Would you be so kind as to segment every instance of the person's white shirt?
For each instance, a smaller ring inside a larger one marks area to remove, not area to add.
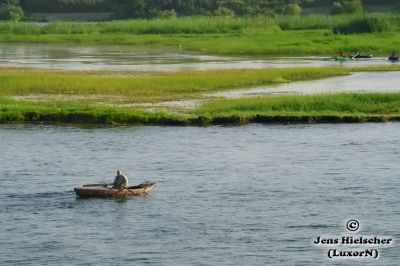
[[[118,170],[117,173],[117,174],[113,183],[113,188],[124,188],[128,187],[128,180],[126,176],[122,174],[122,172]]]

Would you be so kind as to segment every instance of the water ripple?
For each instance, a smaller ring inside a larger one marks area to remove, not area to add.
[[[176,265],[324,265],[326,254],[312,245],[312,239],[319,235],[333,235],[345,233],[344,223],[350,217],[358,217],[363,226],[361,233],[371,235],[389,235],[396,239],[400,237],[398,231],[400,186],[398,158],[400,123],[381,124],[317,125],[288,125],[196,128],[150,127],[94,128],[33,125],[0,125],[0,179],[2,186],[0,197],[0,243],[4,244],[0,250],[0,264],[9,265],[116,265],[129,264]],[[152,176],[159,185],[146,197],[100,199],[77,199],[72,188],[81,184],[105,181],[113,178],[116,169],[122,169],[134,184]],[[395,249],[386,249],[378,261],[383,265],[397,265],[399,256]]]

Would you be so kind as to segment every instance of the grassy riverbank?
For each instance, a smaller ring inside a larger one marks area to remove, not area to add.
[[[225,70],[192,71],[168,73],[116,72],[79,72],[1,68],[0,73],[0,121],[4,123],[13,122],[76,123],[109,124],[205,125],[214,124],[257,122],[278,122],[282,123],[299,122],[350,122],[399,120],[400,114],[400,93],[368,94],[336,94],[297,96],[277,96],[221,100],[208,96],[208,93],[229,89],[251,87],[268,84],[316,79],[349,74],[354,71],[379,71],[400,70],[398,65],[349,68],[344,67],[269,69]],[[165,101],[186,100],[199,99],[204,103],[201,107],[164,109],[150,106]]]
[[[0,42],[8,42],[97,43],[137,45],[166,45],[185,50],[217,54],[254,55],[319,54],[333,54],[339,51],[354,52],[358,50],[369,53],[386,55],[393,50],[397,50],[400,44],[397,33],[400,26],[400,16],[392,14],[367,14],[360,15],[324,16],[320,15],[301,17],[287,17],[267,18],[263,17],[249,18],[223,17],[196,17],[167,19],[116,21],[95,23],[55,22],[47,24],[29,23],[0,23]],[[334,34],[334,29],[342,26],[351,25],[361,21],[363,34]]]
[[[177,124],[181,125],[185,123],[184,115],[174,115],[163,111],[153,112],[148,112],[138,108],[119,108],[117,107],[92,104],[66,103],[58,102],[53,103],[47,102],[38,103],[34,102],[18,101],[8,99],[0,96],[0,122],[5,123],[37,122],[48,123],[72,123],[95,124],[143,124],[166,125],[173,125]]]
[[[43,70],[0,68],[0,95],[5,96],[22,97],[26,99],[32,99],[44,101],[53,101],[61,99],[66,102],[95,103],[122,104],[153,103],[164,101],[192,99],[197,99],[206,93],[239,88],[253,87],[262,85],[318,79],[349,74],[354,71],[383,71],[400,70],[400,65],[389,64],[385,66],[378,66],[351,68],[343,67],[332,67],[318,68],[314,67],[292,68],[252,69],[209,70],[205,71],[190,71],[166,73],[122,72],[88,72],[66,71]]]
[[[165,112],[150,112],[137,108],[123,108],[91,104],[57,103],[36,103],[24,102],[0,98],[0,122],[5,123],[18,122],[68,123],[103,124],[133,124],[156,125],[207,125],[255,123],[318,123],[369,122],[400,121],[400,93],[391,93],[381,94],[377,93],[359,94],[353,93],[349,94],[338,94],[295,96],[262,97],[231,100],[218,100],[209,102],[197,109],[178,114],[173,114]]]
[[[0,34],[0,42],[67,43],[119,44],[126,45],[163,45],[194,52],[211,54],[234,55],[334,55],[339,51],[343,51],[347,53],[353,53],[358,50],[377,55],[389,55],[391,51],[397,50],[400,45],[400,41],[396,34],[391,32],[379,33],[373,33],[353,35],[335,35],[328,30],[292,30],[288,31],[275,31],[251,35],[231,34],[206,34],[198,35],[194,34],[170,35],[152,35],[100,34],[72,34],[26,35]]]
[[[296,96],[263,97],[240,99],[219,100],[211,101],[196,110],[193,114],[202,117],[211,123],[221,123],[230,122],[235,123],[258,122],[311,122],[355,122],[400,120],[400,93],[369,93],[365,94],[349,93],[341,93],[339,94],[328,94]]]
[[[253,87],[261,85],[317,79],[341,75],[349,74],[351,70],[347,68],[336,67],[328,68],[310,68],[266,69],[226,70],[190,71],[167,73],[128,73],[123,74],[114,72],[76,72],[21,69],[0,69],[0,95],[11,96],[18,96],[41,95],[44,100],[53,100],[51,95],[63,95],[66,100],[73,98],[82,102],[96,102],[100,99],[108,98],[108,103],[121,104],[151,102],[197,98],[201,93],[218,91],[235,88]],[[392,65],[384,69],[393,69]],[[99,97],[89,97],[90,95]]]

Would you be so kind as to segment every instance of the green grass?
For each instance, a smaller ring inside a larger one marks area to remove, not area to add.
[[[400,120],[400,93],[338,94],[299,96],[260,97],[230,100],[210,100],[196,109],[177,109],[170,112],[159,110],[148,111],[139,107],[129,107],[131,104],[190,99],[196,98],[204,100],[208,97],[204,93],[236,88],[251,87],[267,84],[310,80],[348,74],[354,71],[377,71],[400,70],[399,65],[378,66],[347,68],[343,67],[268,69],[189,71],[173,73],[97,72],[60,71],[0,68],[0,122],[88,123],[103,124],[198,125],[255,122],[278,123],[305,122],[351,122]],[[41,102],[28,101],[29,95],[42,97]],[[12,100],[18,96],[24,96],[25,100]],[[63,101],[53,97],[59,95],[63,96]]]
[[[64,103],[34,103],[23,101],[19,101],[11,100],[0,96],[0,123],[40,122],[45,123],[73,123],[96,124],[138,124],[173,125],[181,125],[186,123],[186,119],[183,115],[171,114],[162,111],[154,112],[147,112],[138,108],[122,108],[90,104]]]
[[[265,17],[184,17],[168,19],[154,19],[148,20],[144,19],[122,20],[95,23],[56,21],[49,23],[36,23],[22,22],[18,23],[10,22],[0,22],[0,34],[37,35],[60,34],[131,34],[135,35],[152,34],[241,34],[250,33],[255,34],[264,33],[269,30],[278,27],[283,30],[301,30],[324,29],[331,29],[337,26],[347,24],[360,19],[366,18],[383,19],[389,22],[396,30],[400,25],[400,15],[389,13],[369,13],[360,15],[341,15],[335,16],[321,15],[299,16],[279,16],[275,18]]]
[[[210,17],[188,17],[165,20],[160,19],[148,20],[134,20],[91,23],[67,22],[58,21],[49,24],[0,22],[0,42],[44,42],[97,43],[123,44],[136,45],[165,45],[203,53],[246,55],[331,54],[341,50],[351,52],[358,50],[369,53],[386,55],[400,46],[400,40],[397,33],[400,27],[400,15],[388,14],[369,14],[365,15],[319,16],[265,18],[261,17],[250,18]],[[364,18],[376,18],[384,20],[390,24],[390,28],[383,32],[377,33],[352,34],[344,35],[333,34],[332,29]]]
[[[239,33],[248,28],[256,26],[264,28],[276,23],[268,19],[257,20],[256,25],[254,19],[246,18],[214,17],[182,17],[184,18],[166,19],[155,19],[147,20],[143,19],[127,20],[121,20],[93,23],[77,22],[57,21],[43,24],[24,22],[19,23],[9,22],[0,22],[0,34],[38,35],[61,34],[132,34],[136,35],[149,34],[204,34],[217,33],[221,34],[226,33]]]
[[[390,32],[376,33],[370,33],[347,35],[335,35],[329,30],[290,30],[286,31],[279,31],[265,32],[261,34],[192,34],[148,35],[108,34],[60,34],[34,35],[0,34],[0,42],[28,42],[51,43],[82,43],[138,45],[163,45],[194,52],[210,54],[241,55],[321,55],[334,54],[340,51],[353,52],[358,50],[376,55],[388,55],[391,51],[396,50],[400,47],[400,40],[397,33]]]
[[[198,97],[201,93],[218,91],[235,88],[253,87],[259,85],[315,79],[346,74],[350,73],[351,69],[338,67],[326,68],[310,68],[303,68],[273,69],[225,70],[191,71],[168,73],[158,73],[134,75],[118,75],[114,72],[76,72],[18,69],[0,69],[0,95],[33,95],[38,94],[74,96],[100,95],[119,96],[118,101],[127,103],[150,102],[194,98]]]
[[[7,96],[30,96],[38,95],[45,100],[54,100],[54,95],[63,97],[67,101],[91,102],[98,103],[106,98],[106,103],[116,104],[143,103],[199,98],[205,93],[271,84],[319,79],[333,76],[346,75],[356,71],[389,71],[400,70],[400,65],[393,65],[389,64],[385,66],[377,66],[350,68],[340,67],[331,67],[319,68],[313,67],[291,68],[253,69],[237,69],[175,72],[169,73],[151,73],[88,72],[43,70],[0,68],[0,95]]]
[[[336,94],[301,96],[262,97],[231,100],[212,100],[195,110],[189,110],[172,113],[164,111],[150,112],[138,107],[117,107],[121,104],[142,103],[201,98],[203,93],[277,83],[310,80],[349,74],[354,71],[379,71],[400,70],[400,65],[345,68],[344,67],[228,70],[188,71],[176,73],[138,73],[59,71],[0,68],[0,122],[43,122],[47,123],[64,122],[68,123],[123,124],[197,125],[256,122],[351,122],[400,120],[400,93],[372,94]],[[340,51],[353,52],[357,50],[367,53],[386,54],[400,47],[400,39],[397,32],[400,24],[400,15],[372,14],[390,22],[391,27],[383,32],[341,35],[332,33],[332,27],[348,24],[361,16],[325,16],[262,18],[181,18],[170,20],[140,20],[93,23],[58,22],[41,25],[33,23],[0,23],[0,41],[19,42],[51,42],[110,43],[144,45],[167,45],[205,53],[247,55],[330,54]],[[43,102],[16,101],[10,97],[39,95],[43,98]],[[64,102],[54,102],[54,95],[65,95]],[[107,104],[101,104],[105,98]]]
[[[255,35],[236,35],[187,37],[183,36],[174,38],[174,43],[182,43],[182,46],[188,50],[218,54],[251,55],[324,55],[331,54],[333,55],[339,51],[343,51],[349,53],[353,53],[359,51],[376,55],[389,55],[391,51],[396,50],[400,47],[400,40],[396,33],[387,32],[381,33],[368,33],[353,35],[334,35],[330,30],[293,30],[289,31],[285,31]]]
[[[229,124],[260,123],[341,123],[374,122],[400,121],[400,93],[370,93],[366,94],[348,93],[343,93],[339,94],[327,94],[300,96],[291,96],[261,97],[230,100],[219,100],[208,102],[191,114],[196,117],[198,121],[204,124]]]
[[[337,15],[333,16],[325,15],[294,16],[280,16],[274,19],[274,23],[278,24],[281,29],[288,30],[299,30],[322,29],[332,29],[339,26],[350,24],[355,21],[362,19],[375,19],[381,21],[385,21],[389,22],[392,26],[392,30],[398,29],[399,25],[399,15],[391,13],[367,13],[360,15]]]
[[[359,15],[340,15],[336,16],[318,15],[311,15],[307,16],[289,16],[277,17],[274,21],[279,25],[281,29],[286,30],[301,30],[322,29],[329,29],[347,22],[347,23],[354,19],[359,17]]]
[[[359,116],[378,115],[400,115],[400,93],[367,93],[363,94],[351,93],[343,93],[339,94],[328,94],[295,96],[278,96],[260,97],[240,99],[227,99],[210,101],[199,108],[193,113],[208,117],[218,117],[241,116],[246,117],[250,119],[257,115],[278,116],[286,116],[294,115],[298,116],[309,115],[333,115],[338,116],[355,115]]]
[[[118,124],[174,125],[201,125],[224,124],[241,124],[250,122],[273,123],[357,122],[400,121],[400,93],[391,93],[381,94],[377,93],[361,94],[350,93],[348,94],[334,94],[299,96],[260,97],[231,100],[217,100],[209,102],[197,109],[183,114],[172,114],[164,112],[149,112],[136,108],[124,108],[96,105],[65,103],[35,103],[23,102],[0,98],[0,122],[4,123],[17,122],[67,123]]]

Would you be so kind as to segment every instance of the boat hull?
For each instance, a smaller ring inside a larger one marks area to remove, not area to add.
[[[125,189],[117,189],[107,186],[103,187],[95,186],[82,187],[74,188],[75,193],[79,197],[85,198],[92,197],[117,197],[134,196],[138,196],[147,194],[155,185],[155,183],[145,183],[147,184],[142,184],[138,186],[129,187]]]
[[[356,55],[350,58],[359,59],[369,59],[373,57],[372,55]]]

